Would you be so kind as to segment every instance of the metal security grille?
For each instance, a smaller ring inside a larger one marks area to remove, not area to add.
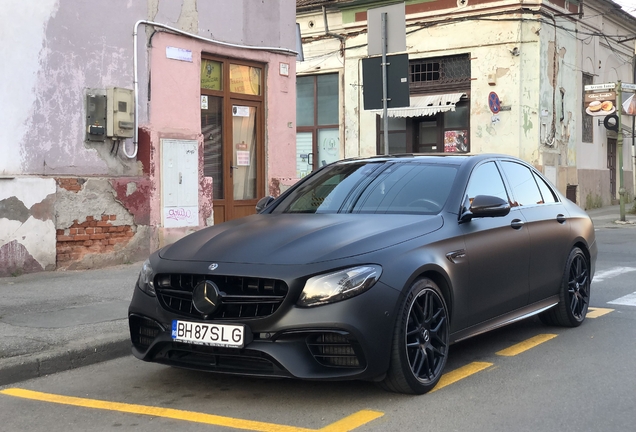
[[[288,291],[288,287],[283,281],[269,279],[226,276],[219,276],[184,274],[165,274],[156,276],[155,281],[157,296],[161,305],[165,309],[182,315],[199,319],[224,319],[247,318],[260,318],[268,316],[274,313],[282,303]],[[195,286],[204,280],[210,280],[218,286],[220,292],[221,306],[210,316],[205,316],[195,309],[192,300],[192,293]]]
[[[468,54],[459,55],[411,60],[409,63],[409,68],[410,88],[412,93],[422,89],[433,88],[438,89],[445,86],[452,86],[456,89],[470,88],[471,70],[470,58]]]

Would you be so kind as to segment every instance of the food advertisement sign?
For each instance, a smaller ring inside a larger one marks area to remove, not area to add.
[[[615,103],[616,97],[616,93],[612,91],[608,92],[587,93],[585,96],[585,110],[587,114],[594,116],[606,116],[612,114],[616,111]]]

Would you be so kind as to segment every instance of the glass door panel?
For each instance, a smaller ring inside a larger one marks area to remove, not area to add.
[[[333,129],[318,129],[318,161],[317,168],[321,167],[336,161],[339,159],[339,150],[340,146],[339,139],[339,131],[338,127]]]
[[[297,154],[296,158],[297,168],[297,174],[298,178],[302,178],[309,174],[313,169],[312,165],[313,163],[313,132],[297,132],[297,140],[296,144]]]
[[[224,199],[224,180],[223,176],[224,172],[223,155],[223,97],[209,96],[202,95],[201,118],[201,130],[204,142],[203,154],[204,164],[204,176],[213,178],[213,199],[216,200]]]
[[[256,199],[257,187],[257,126],[256,122],[257,116],[257,110],[255,106],[233,105],[232,110],[233,139],[232,164],[231,168],[232,172],[233,194],[234,200],[247,200]]]

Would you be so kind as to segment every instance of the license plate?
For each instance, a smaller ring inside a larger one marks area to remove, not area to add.
[[[177,320],[173,320],[172,325],[172,337],[174,341],[191,343],[203,345],[240,348],[244,347],[244,326],[240,325],[213,324],[192,322]]]

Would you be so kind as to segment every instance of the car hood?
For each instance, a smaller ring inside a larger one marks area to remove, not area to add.
[[[257,214],[207,228],[189,235],[160,251],[161,258],[169,260],[198,261],[210,261],[230,263],[271,264],[307,264],[350,257],[386,248],[405,241],[440,229],[443,224],[442,216],[414,215],[396,215],[317,214]]]

